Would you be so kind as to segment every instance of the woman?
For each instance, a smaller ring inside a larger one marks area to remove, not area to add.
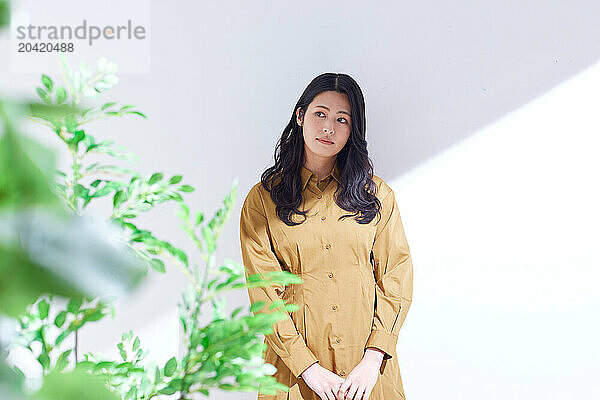
[[[365,110],[362,92],[353,78],[345,74],[325,73],[315,78],[303,92],[276,147],[275,165],[264,172],[260,181],[251,188],[242,206],[240,222],[240,241],[246,276],[284,270],[300,276],[304,283],[285,286],[278,285],[248,289],[251,303],[263,300],[267,303],[260,312],[266,312],[271,302],[281,299],[299,306],[289,317],[273,324],[273,333],[265,336],[267,347],[264,360],[277,368],[274,378],[291,388],[288,393],[280,391],[277,396],[259,394],[257,399],[368,399],[389,400],[405,398],[396,352],[398,334],[412,301],[413,266],[394,193],[381,178],[375,175],[367,152]]]

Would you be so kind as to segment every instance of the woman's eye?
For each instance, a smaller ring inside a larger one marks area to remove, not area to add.
[[[341,117],[337,120],[343,120],[339,122],[345,123],[347,124],[348,122],[346,118]],[[320,111],[316,111],[318,112],[315,112],[315,116],[316,115],[320,117],[321,115],[319,114],[323,114],[324,117],[326,115],[322,112]]]

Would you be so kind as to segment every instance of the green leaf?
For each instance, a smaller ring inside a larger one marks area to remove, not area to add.
[[[218,278],[214,278],[216,279],[212,279],[207,286],[208,289],[210,290],[212,287],[213,286],[218,282]]]
[[[67,311],[70,313],[74,314],[78,313],[80,308],[82,304],[83,299],[79,297],[74,297],[72,298],[71,298],[67,306]]]
[[[108,186],[105,186],[103,187],[95,192],[94,191],[93,197],[101,197],[106,195],[110,193],[114,190],[112,187]]]
[[[73,189],[74,195],[81,198],[85,198],[87,197],[89,193],[89,189],[78,183],[74,185]]]
[[[83,142],[86,146],[86,149],[93,145],[95,145],[95,140],[91,135],[87,134],[86,134],[84,139]]]
[[[54,87],[54,84],[51,78],[44,74],[41,77],[42,82],[48,92],[52,92]]]
[[[112,361],[106,361],[98,363],[95,367],[96,372],[97,371],[101,371],[103,369],[108,369],[116,365],[116,362]]]
[[[49,310],[49,306],[48,302],[44,299],[38,303],[38,310],[40,318],[40,319],[44,319],[47,318]]]
[[[101,108],[101,111],[103,111],[112,106],[116,104],[116,102],[107,102],[109,103],[105,103]]]
[[[243,307],[244,306],[241,306],[237,308],[232,312],[231,317],[232,319],[236,317],[238,313],[242,311]]]
[[[142,117],[147,119],[147,117],[144,113],[137,111],[125,111],[125,113],[132,114],[136,114],[142,116]]]
[[[261,310],[266,304],[266,302],[264,301],[259,301],[252,303],[252,305],[250,307],[250,312],[255,312]]]
[[[172,376],[175,371],[177,367],[177,361],[175,357],[173,357],[169,360],[168,360],[164,367],[163,371],[165,376],[169,377]]]
[[[48,354],[46,353],[42,353],[37,359],[44,369],[48,369],[50,366],[50,359]]]
[[[159,181],[164,177],[163,173],[159,172],[157,172],[152,175],[148,181],[148,184],[151,185]]]
[[[105,316],[102,309],[98,309],[88,313],[82,318],[82,322],[86,322],[97,321],[101,319]]]
[[[168,193],[168,197],[174,200],[179,201],[183,201],[183,197],[178,193],[174,192],[172,193]]]
[[[68,132],[74,132],[78,126],[78,122],[76,117],[74,114],[70,114],[65,117],[65,126]]]
[[[139,347],[140,345],[140,341],[139,337],[136,337],[133,344],[132,349],[132,351],[136,351]]]
[[[171,177],[169,181],[169,184],[174,184],[178,183],[182,180],[182,176],[180,175],[176,175],[172,177]]]
[[[163,261],[159,259],[155,258],[151,260],[151,268],[158,272],[163,273],[166,271],[165,265]]]
[[[175,393],[176,391],[175,389],[169,386],[166,387],[158,391],[159,394],[163,394],[170,395]]]
[[[173,246],[169,246],[167,249],[169,252],[187,266],[188,266],[188,258],[185,252]]]
[[[196,216],[195,225],[196,226],[200,225],[202,222],[204,217],[202,212],[200,211],[198,211]]]
[[[190,211],[188,206],[184,203],[180,203],[180,207],[183,212],[183,220],[186,221],[189,217]]]
[[[47,103],[50,103],[49,95],[48,94],[44,89],[37,87],[36,89],[37,93],[42,100]]]
[[[176,390],[177,391],[181,390],[181,388],[183,380],[182,378],[175,378],[170,381],[168,386]]]
[[[55,342],[56,346],[60,345],[65,338],[72,332],[70,331],[72,330],[68,329],[60,333]]]
[[[57,314],[54,323],[56,327],[61,328],[63,325],[66,319],[67,313],[66,311],[62,311]]]
[[[113,204],[115,209],[117,208],[125,201],[127,197],[126,193],[122,190],[120,190],[116,192],[113,198]]]
[[[194,188],[192,186],[188,185],[181,185],[178,190],[185,192],[190,192],[194,191]]]
[[[269,305],[269,309],[275,309],[280,307],[280,306],[284,305],[284,301],[283,299],[279,299],[279,300],[274,301]]]
[[[55,369],[59,372],[63,370],[68,364],[68,357],[72,351],[72,349],[68,349],[60,355],[56,362]]]
[[[67,93],[64,87],[60,86],[62,87],[58,87],[55,94],[56,102],[57,104],[61,104],[65,101],[67,97]]]
[[[93,110],[93,107],[89,107],[85,109],[84,109],[81,114],[81,116],[82,118],[86,116],[89,112]]]

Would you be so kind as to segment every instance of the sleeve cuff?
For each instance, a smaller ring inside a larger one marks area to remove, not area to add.
[[[368,347],[375,347],[385,352],[383,359],[385,360],[392,358],[392,355],[396,348],[397,338],[394,336],[385,332],[377,330],[373,330],[370,335],[365,346],[365,350]]]
[[[290,356],[286,357],[282,357],[283,362],[284,362],[296,378],[299,378],[302,372],[303,372],[310,366],[315,363],[319,361],[309,348],[306,346],[304,346],[299,348],[292,351]]]

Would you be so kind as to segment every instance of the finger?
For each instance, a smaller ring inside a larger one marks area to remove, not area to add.
[[[333,392],[331,387],[330,387],[325,390],[325,393],[327,400],[336,400],[336,397]]]
[[[349,390],[348,394],[346,396],[347,399],[350,400],[360,400],[360,396],[356,396],[358,390],[358,386],[356,385],[352,385]]]
[[[345,392],[351,384],[351,380],[346,379],[346,380],[342,381],[344,382],[340,385],[339,391],[341,392]]]
[[[359,387],[356,392],[353,398],[355,400],[362,400],[363,394],[363,392],[360,387]]]
[[[366,389],[367,388],[362,388],[358,391],[358,395],[361,396],[357,398],[361,399],[366,400],[366,396],[365,398],[364,396]]]
[[[348,392],[348,391],[347,387],[346,389],[339,388],[341,389],[338,392],[338,398],[341,400],[345,400]]]
[[[345,400],[348,399],[350,399],[349,394],[352,388],[352,382],[350,382],[347,388],[341,391],[341,398]]]
[[[347,398],[348,392],[347,390],[345,391],[340,391],[338,396],[340,400],[346,400]]]
[[[340,400],[339,391],[339,390],[341,383],[337,383],[332,385],[332,391],[334,394],[336,400]]]

